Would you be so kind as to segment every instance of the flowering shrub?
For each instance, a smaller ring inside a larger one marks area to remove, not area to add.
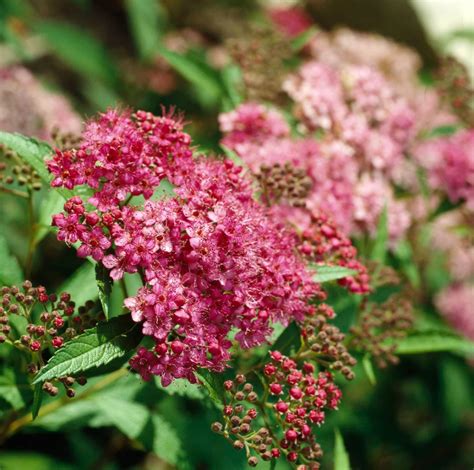
[[[472,88],[466,68],[452,58],[441,58],[430,79],[420,80],[422,60],[414,50],[377,35],[346,29],[323,32],[297,4],[233,9],[212,4],[179,6],[132,0],[116,7],[119,16],[85,4],[76,13],[89,32],[59,21],[41,21],[37,27],[9,2],[0,22],[1,39],[27,59],[31,72],[7,55],[0,76],[0,319],[0,447],[0,468],[24,468],[45,457],[44,467],[99,468],[270,468],[306,470],[324,468],[467,467],[470,463],[465,436],[469,436],[474,325],[473,170]],[[58,90],[65,88],[85,117],[83,122]],[[136,57],[119,44],[129,33],[137,48]],[[54,431],[54,449],[34,437]],[[61,11],[47,3],[48,16],[61,19]],[[170,103],[186,111],[186,120]],[[36,452],[30,461],[24,447]]]

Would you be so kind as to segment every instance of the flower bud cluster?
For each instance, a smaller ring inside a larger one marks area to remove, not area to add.
[[[95,308],[94,302],[88,301],[86,305],[77,309],[69,293],[64,292],[59,295],[47,293],[46,289],[42,286],[34,287],[30,281],[25,281],[21,288],[14,286],[9,287],[5,286],[0,289],[1,296],[0,315],[0,344],[7,343],[25,353],[27,360],[27,372],[31,375],[35,375],[44,364],[53,351],[60,348],[68,341],[85,330],[95,325],[99,320],[103,319],[103,313]],[[82,379],[75,379],[70,376],[57,379],[65,385],[67,396],[74,396],[74,392],[71,387],[75,381],[81,384],[86,382]],[[44,385],[43,390],[53,396],[58,393],[57,387],[47,381]],[[20,316],[26,318],[26,324],[23,330],[18,330],[18,325],[24,324],[13,321],[13,316]]]
[[[228,41],[227,47],[233,59],[240,67],[247,97],[250,100],[274,101],[279,99],[283,80],[286,74],[284,61],[291,56],[292,52],[287,39],[273,28],[260,25],[252,26],[245,28],[241,35]]]
[[[317,306],[317,314],[312,317],[308,317],[302,326],[301,334],[308,349],[307,356],[317,361],[321,361],[332,370],[340,372],[347,380],[353,380],[355,375],[352,369],[357,361],[349,352],[344,344],[345,336],[337,327],[328,323],[328,319],[333,318],[335,314],[332,308],[324,303]]]
[[[245,449],[249,465],[254,466],[258,463],[258,457],[263,460],[271,460],[283,457],[294,466],[300,464],[297,469],[318,469],[322,451],[316,440],[313,429],[314,425],[319,426],[324,423],[327,410],[337,409],[342,395],[340,389],[334,384],[332,374],[324,371],[318,372],[312,363],[295,361],[275,350],[270,353],[271,360],[264,365],[261,380],[265,390],[257,395],[251,383],[247,382],[245,376],[238,374],[234,381],[228,380],[223,384],[230,401],[224,405],[223,413],[224,423],[214,423],[211,428],[230,440],[236,449]],[[263,419],[264,427],[260,427]]]
[[[395,365],[399,362],[399,358],[395,355],[397,347],[397,341],[405,337],[408,330],[412,327],[414,319],[413,314],[413,308],[411,302],[402,295],[393,295],[385,302],[378,305],[374,303],[368,303],[357,325],[349,329],[353,336],[351,342],[351,346],[372,355],[378,367],[385,368],[389,364]]]
[[[41,189],[41,180],[37,172],[30,166],[23,163],[23,162],[16,152],[7,148],[4,144],[0,144],[0,185],[15,185],[24,186],[31,190],[37,190]]]
[[[293,166],[289,161],[282,165],[278,163],[272,165],[262,165],[255,176],[261,189],[261,199],[268,205],[272,205],[284,203],[297,207],[302,207],[306,204],[305,200],[312,186],[312,182],[304,169]]]
[[[449,103],[453,112],[468,126],[474,126],[474,88],[471,83],[470,75],[465,65],[452,56],[447,56],[442,58],[437,74],[438,84],[437,82],[438,91],[442,98]]]

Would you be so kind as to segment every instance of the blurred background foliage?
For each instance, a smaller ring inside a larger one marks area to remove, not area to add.
[[[219,152],[218,112],[232,108],[241,100],[240,73],[238,67],[228,59],[224,45],[246,32],[250,22],[266,27],[262,4],[252,0],[68,0],[0,0],[0,67],[23,63],[49,89],[65,95],[84,118],[115,104],[159,112],[162,106],[174,106],[185,114],[194,143],[206,151]],[[219,416],[213,405],[196,399],[202,391],[182,385],[163,391],[157,382],[146,384],[119,369],[117,375],[90,378],[81,400],[46,403],[49,412],[1,444],[0,468],[29,470],[86,468],[93,469],[245,469],[245,459],[223,440],[212,434],[208,425]],[[377,386],[373,386],[359,364],[355,383],[344,385],[344,404],[317,433],[325,453],[323,468],[332,468],[335,426],[342,431],[353,469],[429,469],[452,470],[472,468],[474,461],[474,379],[471,366],[461,354],[432,354],[404,357],[400,366],[376,373]],[[427,73],[434,67],[440,47],[458,51],[474,65],[474,26],[449,22],[453,29],[437,33],[429,25],[441,22],[428,16],[441,2],[394,0],[307,0],[307,10],[319,26],[327,30],[339,25],[385,34],[416,49],[423,58]],[[95,284],[94,274],[46,230],[39,239],[32,267],[32,280],[51,289],[66,288],[84,298],[96,295],[86,287]],[[21,271],[28,245],[28,209],[25,201],[2,194],[0,198],[0,263]],[[5,377],[0,384],[0,412],[12,406],[20,408],[29,398],[28,391],[12,387],[16,377]],[[437,290],[447,279],[441,261],[432,256],[427,289]],[[38,207],[58,205],[45,191],[36,195]],[[427,330],[444,327],[425,311]],[[121,310],[121,292],[112,293],[113,310]],[[451,2],[444,2],[451,11],[463,11]],[[340,321],[344,322],[344,309],[337,309]],[[472,4],[468,1],[461,4],[469,6],[472,21]],[[258,468],[270,468],[269,464],[260,464]],[[17,258],[7,258],[10,251]],[[276,468],[287,468],[282,462]]]

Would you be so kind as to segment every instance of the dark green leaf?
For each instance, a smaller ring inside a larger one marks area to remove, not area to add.
[[[313,276],[313,280],[318,283],[322,283],[326,282],[340,279],[352,276],[357,275],[357,271],[341,266],[318,265],[314,264],[310,264],[309,268],[317,272]]]
[[[104,46],[98,41],[82,29],[67,23],[49,21],[39,23],[37,30],[47,42],[59,58],[72,69],[84,77],[93,77],[104,82],[115,83],[118,75],[115,65]]]
[[[335,431],[334,458],[334,470],[350,470],[350,465],[349,456],[346,450],[342,436],[339,430],[337,428]]]
[[[221,374],[213,373],[205,369],[201,369],[197,374],[200,381],[204,387],[208,392],[211,399],[217,406],[222,406],[224,399],[225,392],[223,386],[223,379]]]
[[[176,465],[180,463],[183,454],[181,441],[176,431],[172,426],[172,425],[157,414],[153,414],[151,418],[151,422],[153,430],[152,434],[153,438],[151,450],[162,459],[172,465]]]
[[[138,345],[142,337],[140,325],[133,322],[130,315],[122,315],[105,322],[101,323],[65,344],[65,346],[58,350],[36,376],[34,383],[43,382],[50,379],[78,373],[106,364],[119,357],[123,356]]]
[[[293,352],[298,351],[301,345],[301,337],[300,330],[296,323],[292,322],[283,332],[272,346],[272,350],[276,350],[281,352],[283,354],[287,355]]]
[[[454,134],[459,130],[462,128],[458,125],[443,125],[445,126],[440,126],[430,130],[426,136],[426,138],[433,138],[449,136]]]
[[[10,404],[13,409],[19,409],[25,406],[25,402],[19,388],[22,384],[18,384],[16,383],[5,375],[0,377],[0,397],[4,400]]]
[[[0,285],[12,286],[13,285],[19,285],[24,278],[19,264],[17,259],[10,252],[6,240],[2,234],[0,234]]]
[[[99,294],[99,298],[106,318],[110,317],[109,316],[110,297],[112,289],[112,281],[110,277],[107,269],[101,264],[96,264],[95,268],[96,280]]]
[[[41,383],[37,383],[34,388],[33,403],[31,411],[33,420],[35,420],[38,415],[39,411],[40,410],[43,397],[42,385]]]

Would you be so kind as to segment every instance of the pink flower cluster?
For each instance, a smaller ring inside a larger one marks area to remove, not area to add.
[[[455,329],[468,338],[474,341],[474,316],[473,312],[474,300],[474,283],[469,282],[459,283],[451,285],[440,292],[435,299],[436,306],[440,312]]]
[[[55,176],[51,186],[57,187],[62,186],[71,189],[79,185],[86,185],[93,189],[94,195],[88,201],[102,211],[113,209],[129,197],[141,195],[147,200],[152,196],[155,189],[164,178],[168,178],[172,183],[179,183],[181,174],[189,164],[192,158],[189,135],[182,132],[181,120],[172,118],[172,113],[161,117],[157,117],[143,111],[138,112],[132,116],[129,112],[122,112],[111,110],[101,115],[99,119],[88,123],[83,134],[83,144],[77,149],[62,151],[58,150],[52,160],[47,161],[49,171]]]
[[[388,166],[392,172],[393,158],[386,154],[386,150],[394,147],[380,145],[380,152],[371,149],[375,140],[358,140],[357,136],[365,136],[362,125],[361,133],[345,131],[345,138],[335,138],[329,128],[333,127],[330,120],[323,119],[320,123],[329,125],[327,137],[322,139],[307,136],[299,138],[291,137],[288,127],[284,125],[284,118],[275,110],[267,110],[262,104],[246,103],[232,111],[221,115],[219,119],[222,130],[225,134],[222,143],[236,152],[254,172],[258,172],[261,165],[283,164],[287,162],[305,170],[313,183],[312,188],[306,200],[307,207],[311,210],[321,211],[330,214],[339,227],[349,234],[366,233],[375,233],[378,219],[385,205],[389,207],[389,224],[391,240],[396,241],[401,237],[410,223],[409,213],[402,202],[396,202],[386,172]],[[367,145],[368,153],[361,153],[354,143]],[[341,111],[334,114],[342,116],[349,111],[336,106]],[[252,126],[248,121],[254,116],[256,124]],[[398,146],[397,158],[403,159]],[[376,140],[379,134],[373,130],[372,134]],[[286,211],[295,212],[294,208]]]
[[[271,325],[275,320],[285,324],[315,313],[308,300],[323,296],[320,288],[313,280],[297,250],[297,239],[294,233],[268,217],[266,209],[253,200],[250,182],[242,177],[240,168],[231,163],[192,158],[189,136],[181,131],[181,123],[170,116],[158,117],[139,111],[134,116],[127,112],[110,111],[87,125],[80,148],[66,152],[58,152],[47,165],[56,178],[52,184],[72,188],[83,183],[94,191],[89,200],[98,210],[88,210],[80,197],[76,196],[66,202],[64,213],[54,216],[53,224],[59,228],[58,238],[67,243],[80,242],[79,255],[92,257],[108,268],[113,279],[119,279],[126,273],[140,273],[144,284],[137,294],[124,301],[135,321],[143,323],[143,332],[155,340],[154,350],[140,349],[130,364],[147,380],[152,375],[160,375],[163,385],[168,385],[175,377],[195,381],[195,372],[198,366],[222,372],[230,356],[229,331],[235,330],[235,339],[244,349],[263,343],[272,331]],[[158,200],[149,199],[164,177],[174,184],[175,197]],[[142,207],[127,205],[127,198],[142,194],[147,200]]]
[[[432,186],[446,192],[452,202],[465,201],[467,206],[472,210],[474,207],[474,129],[466,129],[458,132],[451,136],[428,140],[419,145],[416,150],[416,154],[418,162],[427,169],[429,180]]]
[[[80,118],[73,110],[65,98],[58,94],[53,93],[44,88],[38,80],[26,69],[21,67],[0,68],[0,130],[8,132],[16,132],[50,141],[52,131],[58,129],[64,133],[80,133],[82,125]]]

